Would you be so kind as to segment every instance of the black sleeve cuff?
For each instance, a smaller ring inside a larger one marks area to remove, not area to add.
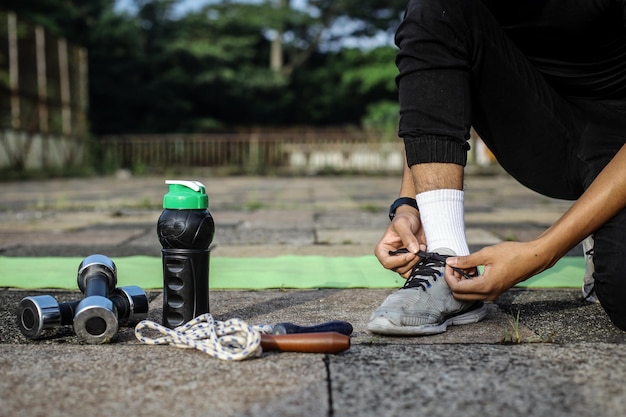
[[[467,162],[467,152],[469,149],[469,143],[461,141],[455,138],[444,136],[428,136],[414,137],[406,136],[404,140],[408,166],[410,167],[416,164],[427,163],[452,163],[465,166]]]

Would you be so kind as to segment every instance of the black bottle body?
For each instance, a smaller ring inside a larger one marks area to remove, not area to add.
[[[210,252],[209,247],[213,239],[215,227],[213,219],[207,209],[165,209],[159,218],[157,229],[158,236],[162,246],[163,280],[163,325],[172,328],[179,326],[200,315],[209,312],[209,268]]]

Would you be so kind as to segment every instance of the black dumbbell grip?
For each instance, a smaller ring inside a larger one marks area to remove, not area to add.
[[[76,308],[80,301],[81,300],[75,300],[77,301],[65,302],[59,304],[59,310],[61,318],[60,325],[72,325]]]
[[[109,280],[104,273],[96,273],[87,277],[85,283],[85,298],[93,296],[98,296],[107,297],[109,294],[109,290],[113,290],[109,286]]]

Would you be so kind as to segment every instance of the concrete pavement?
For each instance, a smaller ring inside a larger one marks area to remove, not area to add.
[[[100,346],[81,345],[68,327],[44,340],[32,341],[21,336],[15,323],[15,307],[23,296],[51,292],[60,302],[81,296],[77,291],[29,291],[0,288],[0,416],[71,416],[120,414],[138,416],[398,416],[409,415],[448,416],[462,413],[468,416],[623,416],[626,397],[626,334],[614,328],[598,305],[581,302],[579,289],[512,290],[489,305],[489,316],[481,323],[451,328],[444,334],[415,338],[380,337],[367,332],[365,328],[370,313],[393,289],[211,291],[211,313],[219,320],[237,317],[254,324],[290,321],[307,325],[334,319],[351,321],[355,329],[349,351],[335,355],[267,352],[260,358],[234,363],[215,360],[198,351],[140,344],[129,329],[121,329],[113,343]],[[217,228],[212,256],[244,257],[288,254],[338,256],[369,255],[388,223],[385,211],[399,190],[397,178],[363,177],[260,178],[256,177],[213,178],[206,172],[185,177],[205,182]],[[0,256],[86,256],[97,252],[117,256],[161,254],[155,230],[166,178],[102,178],[0,183]],[[526,240],[538,235],[564,212],[571,203],[542,197],[520,186],[505,175],[467,177],[466,191],[468,237],[472,250],[504,240]],[[160,322],[161,292],[150,291],[150,318]],[[581,255],[578,247],[570,255]]]

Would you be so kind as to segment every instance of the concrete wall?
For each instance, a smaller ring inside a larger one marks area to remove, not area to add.
[[[18,132],[10,130],[0,131],[0,169],[35,170],[50,168],[61,168],[85,164],[87,150],[84,141],[73,138],[53,135],[31,134],[24,132]]]

